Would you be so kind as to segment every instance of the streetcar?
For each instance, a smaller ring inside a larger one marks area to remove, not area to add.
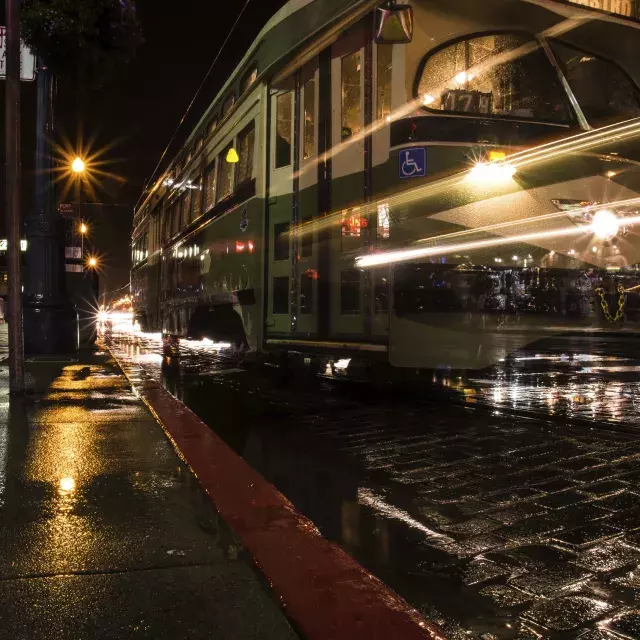
[[[404,369],[484,368],[547,336],[636,334],[640,329],[640,17],[633,0],[413,0],[404,4],[366,0],[291,0],[267,23],[158,180],[144,193],[133,217],[131,283],[134,314],[143,331],[160,332],[168,342],[185,338],[210,341],[259,355],[297,354],[307,362],[328,362],[341,368],[361,360]]]

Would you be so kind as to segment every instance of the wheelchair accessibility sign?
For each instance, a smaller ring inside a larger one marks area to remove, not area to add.
[[[399,154],[399,178],[426,177],[427,160],[425,148],[412,148],[401,150]]]

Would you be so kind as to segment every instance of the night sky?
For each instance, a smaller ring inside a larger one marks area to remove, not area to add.
[[[98,90],[91,90],[68,83],[60,83],[57,110],[57,118],[60,135],[75,145],[77,141],[90,142],[93,151],[110,146],[110,150],[101,158],[108,161],[107,170],[118,175],[123,181],[104,179],[97,195],[98,202],[130,205],[126,207],[83,206],[83,216],[92,222],[92,235],[98,252],[103,255],[104,270],[101,277],[101,289],[108,292],[127,284],[129,280],[130,257],[129,244],[133,208],[172,134],[243,5],[242,0],[231,2],[220,0],[182,0],[178,3],[165,0],[136,0],[137,10],[145,41],[139,48],[134,60],[118,69],[118,73]],[[268,19],[284,4],[286,0],[251,0],[234,34],[230,40],[168,155],[169,160],[179,148]],[[26,207],[29,199],[34,139],[32,133],[35,124],[34,87],[23,83],[23,160],[25,171]]]

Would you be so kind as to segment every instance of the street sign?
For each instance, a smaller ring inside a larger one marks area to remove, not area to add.
[[[21,80],[26,81],[31,81],[35,80],[35,57],[29,49],[21,42],[21,67],[20,72]],[[0,79],[6,78],[6,27],[0,25]]]
[[[399,157],[399,178],[426,177],[427,162],[426,157],[426,148],[415,147],[406,149],[400,150]]]

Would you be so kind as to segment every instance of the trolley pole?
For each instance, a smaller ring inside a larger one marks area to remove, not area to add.
[[[5,124],[6,146],[6,183],[8,279],[9,359],[10,379],[10,393],[15,394],[24,393],[24,358],[23,335],[20,233],[21,211],[20,110],[20,0],[5,0],[6,21],[6,105]]]

